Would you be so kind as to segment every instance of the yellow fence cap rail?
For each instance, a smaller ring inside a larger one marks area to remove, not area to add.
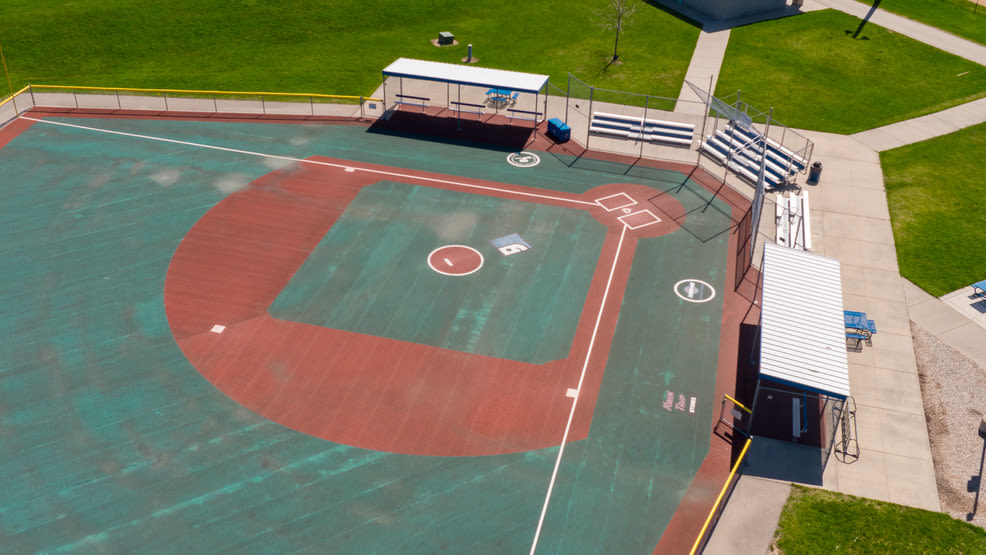
[[[90,86],[46,85],[32,85],[27,88],[39,89],[84,91],[149,93],[160,94],[201,95],[263,96],[277,96],[282,97],[305,98],[342,99],[350,100],[381,101],[381,99],[370,97],[347,95],[339,95],[312,93],[301,93],[258,91],[229,91],[141,88],[108,87]]]

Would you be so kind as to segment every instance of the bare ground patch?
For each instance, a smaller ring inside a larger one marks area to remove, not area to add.
[[[911,328],[939,494],[943,511],[955,517],[986,528],[986,489],[983,485],[984,440],[978,433],[980,423],[986,408],[986,370],[912,322]],[[980,487],[978,505],[976,505],[977,491]]]

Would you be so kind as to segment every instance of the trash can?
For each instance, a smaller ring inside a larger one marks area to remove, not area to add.
[[[819,182],[822,169],[822,164],[819,160],[812,163],[809,171],[808,182],[815,183]]]
[[[570,138],[570,127],[560,119],[556,118],[552,118],[548,120],[548,134],[555,138],[559,142],[567,142]]]

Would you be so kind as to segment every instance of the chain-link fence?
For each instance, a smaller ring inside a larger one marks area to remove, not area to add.
[[[0,105],[0,121],[6,122],[28,109],[36,108],[107,111],[153,111],[161,113],[221,113],[271,116],[356,117],[378,117],[383,114],[383,106],[380,100],[371,97],[293,93],[202,91],[92,87],[70,87],[39,85],[30,85]]]

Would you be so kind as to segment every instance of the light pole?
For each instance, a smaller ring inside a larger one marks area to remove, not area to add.
[[[2,61],[3,68],[13,104],[15,114],[17,113],[16,100],[13,91],[4,53],[3,54],[2,44],[0,44],[0,61]]]

